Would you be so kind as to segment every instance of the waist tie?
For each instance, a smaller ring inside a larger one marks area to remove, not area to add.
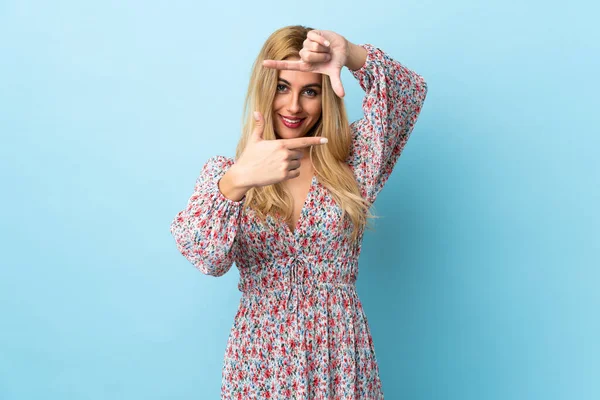
[[[287,263],[289,276],[289,290],[286,303],[289,311],[296,312],[299,310],[298,304],[300,300],[300,295],[298,294],[295,302],[291,302],[292,294],[295,288],[300,290],[303,298],[306,294],[304,281],[304,277],[306,273],[307,259],[303,254],[297,254],[290,257]],[[302,268],[301,272],[298,268]]]

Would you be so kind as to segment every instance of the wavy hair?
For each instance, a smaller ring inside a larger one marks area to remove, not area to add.
[[[346,162],[349,156],[352,139],[345,107],[343,100],[334,93],[329,76],[322,74],[322,116],[306,136],[328,137],[328,145],[311,146],[309,151],[310,159],[320,183],[328,189],[342,211],[341,220],[348,216],[353,225],[352,239],[356,240],[361,230],[367,226],[367,220],[374,217],[369,211],[371,204],[362,197],[356,180],[352,171]],[[264,119],[264,128],[263,139],[268,140],[276,140],[276,135],[273,126],[273,111],[272,107],[275,96],[278,79],[278,70],[264,67],[262,62],[267,59],[282,60],[298,56],[308,32],[313,29],[304,26],[296,25],[281,28],[271,34],[264,44],[253,65],[250,81],[244,105],[242,120],[242,135],[236,150],[236,160],[241,156],[256,124],[251,112],[260,110]],[[280,181],[271,185],[251,188],[246,194],[245,206],[254,209],[263,223],[268,213],[280,213],[288,223],[293,222],[293,196]]]

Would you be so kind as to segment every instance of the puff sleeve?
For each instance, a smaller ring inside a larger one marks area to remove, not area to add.
[[[364,197],[372,204],[387,181],[413,129],[422,108],[427,92],[427,85],[423,77],[393,59],[381,50],[369,44],[360,45],[367,50],[367,58],[365,63],[360,69],[350,72],[358,81],[365,94],[362,105],[364,117],[350,125],[353,139],[350,154],[347,162],[352,169]]]
[[[186,208],[178,213],[171,223],[170,230],[175,240],[178,251],[205,275],[220,276],[226,273],[231,267],[234,260],[236,237],[238,232],[241,213],[245,197],[236,202],[224,196],[219,189],[218,184],[221,178],[234,163],[233,159],[222,156],[216,156],[211,158],[205,163],[199,176],[196,181],[193,193],[189,199]]]

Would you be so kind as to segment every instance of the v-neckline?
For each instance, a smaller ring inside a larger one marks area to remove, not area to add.
[[[315,185],[317,179],[316,174],[313,174],[309,188],[307,193],[298,219],[293,230],[290,227],[285,219],[283,222],[285,228],[291,236],[295,238],[305,218],[305,214],[309,211],[307,207]]]

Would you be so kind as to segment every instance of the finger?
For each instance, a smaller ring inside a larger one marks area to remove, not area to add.
[[[302,158],[303,154],[303,152],[298,150],[289,150],[288,160],[299,160]]]
[[[258,111],[254,111],[253,116],[255,120],[255,123],[254,128],[252,133],[252,137],[257,141],[261,140],[263,139],[264,125],[264,120],[262,114]]]
[[[269,68],[283,70],[309,71],[311,67],[302,61],[275,60],[263,60],[263,67]]]
[[[324,46],[325,47],[329,47],[330,43],[321,33],[321,32],[317,30],[313,30],[308,32],[307,37],[308,38]]]
[[[330,47],[327,47],[320,44],[307,38],[303,43],[303,48],[311,51],[316,52],[326,53],[330,52]]]
[[[279,139],[286,148],[291,149],[297,149],[304,148],[315,145],[319,145],[327,143],[327,139],[320,137],[304,137],[306,138],[283,139]]]
[[[302,49],[299,54],[300,54],[301,60],[307,63],[318,63],[327,62],[331,60],[331,55],[328,53],[317,53]]]
[[[339,72],[335,75],[330,76],[330,80],[334,91],[340,98],[344,97],[345,93],[344,89],[342,84],[340,75],[341,71],[337,71]]]
[[[293,160],[288,163],[288,170],[291,171],[295,170],[301,167],[301,162],[297,160]]]
[[[288,179],[292,179],[296,178],[300,176],[300,170],[298,169],[291,171],[288,174],[287,180]]]

